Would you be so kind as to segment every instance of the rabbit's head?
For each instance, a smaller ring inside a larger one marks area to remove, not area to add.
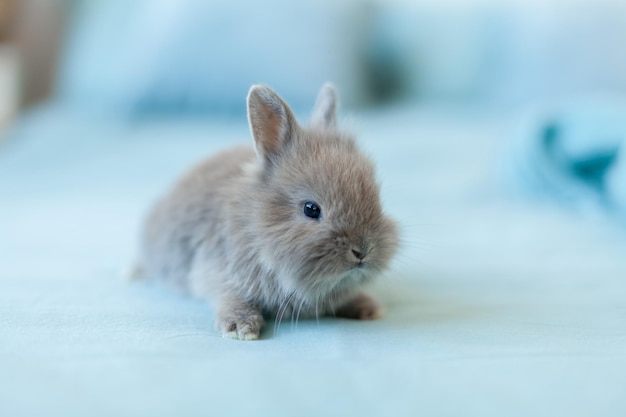
[[[336,129],[336,92],[332,85],[326,84],[321,88],[309,127],[300,127],[288,105],[270,88],[263,86],[252,86],[248,96],[248,118],[260,166],[258,191],[251,206],[252,225],[257,242],[262,265],[275,272],[285,290],[299,292],[306,297],[317,297],[337,291],[349,290],[371,279],[388,265],[397,247],[397,229],[395,223],[383,213],[374,167],[371,161],[359,151],[352,137]]]

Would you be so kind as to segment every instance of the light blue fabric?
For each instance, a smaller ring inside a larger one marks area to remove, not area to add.
[[[586,207],[621,212],[626,218],[626,99],[591,96],[579,99],[555,104],[537,106],[525,117],[513,142],[508,150],[509,154],[505,161],[509,179],[527,193],[557,200],[574,207]]]
[[[371,291],[387,306],[387,317],[375,323],[327,319],[293,322],[287,318],[275,333],[271,322],[259,342],[239,342],[220,338],[214,331],[212,308],[156,286],[124,281],[123,272],[133,259],[137,228],[150,203],[188,166],[225,147],[250,140],[245,118],[225,124],[184,121],[128,124],[91,119],[58,106],[45,108],[23,119],[0,149],[0,416],[244,416],[495,416],[584,416],[623,417],[626,413],[626,261],[626,236],[601,219],[592,220],[554,210],[513,203],[498,195],[489,166],[492,148],[501,140],[499,122],[413,106],[357,116],[359,142],[376,159],[386,208],[401,224],[403,247],[392,268]]]
[[[362,4],[357,1],[336,2],[325,1],[286,2],[282,0],[255,1],[251,0],[216,1],[194,0],[88,0],[76,2],[60,72],[59,96],[81,108],[89,108],[99,112],[137,116],[160,114],[244,114],[245,108],[242,104],[250,85],[257,83],[269,84],[283,94],[296,109],[309,109],[319,87],[331,79],[341,88],[345,102],[357,102],[361,91],[360,41]]]
[[[479,103],[491,102],[502,108],[522,102],[565,94],[573,94],[600,89],[607,91],[626,93],[626,49],[622,46],[626,35],[626,3],[620,0],[578,0],[575,5],[564,10],[557,0],[549,0],[539,8],[534,2],[467,1],[453,6],[448,1],[395,1],[373,0],[376,7],[374,47],[378,55],[374,59],[374,69],[388,76],[393,75],[398,78],[381,77],[378,82],[394,85],[403,94],[412,94],[423,99],[463,101],[469,108]]]

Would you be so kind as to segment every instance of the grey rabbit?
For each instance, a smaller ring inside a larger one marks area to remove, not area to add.
[[[318,96],[310,125],[305,127],[299,125],[287,104],[270,88],[260,85],[252,86],[247,97],[248,120],[254,144],[225,151],[198,165],[182,178],[165,197],[158,202],[148,217],[142,234],[139,269],[143,277],[166,281],[197,297],[211,302],[216,310],[216,327],[223,337],[245,340],[258,339],[266,317],[276,317],[278,321],[286,314],[313,317],[325,314],[358,319],[376,319],[382,316],[382,307],[376,300],[362,291],[362,287],[387,267],[397,248],[398,234],[396,224],[383,213],[373,163],[358,150],[353,137],[336,128],[337,95],[332,84],[324,84]]]

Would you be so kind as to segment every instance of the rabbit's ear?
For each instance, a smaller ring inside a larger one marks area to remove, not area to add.
[[[313,125],[331,128],[336,126],[337,93],[335,87],[330,83],[325,83],[320,90],[314,108],[311,120]]]
[[[253,85],[250,90],[247,97],[248,119],[256,150],[258,155],[268,162],[272,162],[273,158],[280,153],[282,149],[292,141],[297,127],[296,121],[289,107],[273,90],[268,87],[260,85]]]

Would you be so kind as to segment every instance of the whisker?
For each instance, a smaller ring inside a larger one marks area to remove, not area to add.
[[[305,299],[303,296],[299,306],[298,311],[296,315],[296,317],[295,328],[297,329],[299,317],[300,316],[302,307],[305,301]]]
[[[315,316],[318,329],[319,329],[319,315],[318,306],[320,299],[320,297],[318,296],[316,297],[315,310]]]
[[[295,294],[295,292],[292,292],[287,296],[281,304],[277,312],[277,313],[274,324],[274,334],[278,336],[279,329],[284,315],[288,307],[291,300]]]

